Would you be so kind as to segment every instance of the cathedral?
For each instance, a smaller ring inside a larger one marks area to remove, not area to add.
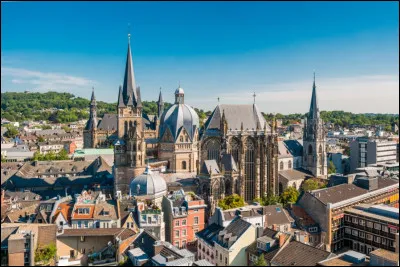
[[[184,173],[195,175],[196,193],[202,196],[213,210],[218,200],[228,195],[238,194],[247,202],[252,202],[255,198],[262,197],[266,194],[278,194],[278,135],[276,131],[276,119],[269,126],[255,102],[247,105],[218,104],[203,126],[200,127],[199,118],[195,110],[185,102],[185,91],[180,86],[174,91],[175,103],[165,111],[161,90],[157,101],[158,110],[156,115],[146,115],[143,110],[140,87],[136,86],[130,43],[128,40],[128,47],[123,84],[119,87],[116,114],[104,114],[101,119],[97,119],[96,101],[93,89],[90,105],[90,116],[84,131],[84,148],[90,148],[114,146],[114,190],[116,198],[129,195],[131,180],[145,172],[146,165],[162,164],[169,173]],[[311,104],[309,113],[305,124],[303,158],[303,167],[317,177],[326,178],[327,172],[325,146],[325,134],[319,112],[314,78]]]

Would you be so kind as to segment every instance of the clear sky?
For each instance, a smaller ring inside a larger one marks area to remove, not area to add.
[[[256,102],[263,112],[304,113],[308,111],[310,100],[313,73],[315,69],[320,110],[342,110],[354,112],[399,113],[399,5],[398,1],[388,2],[92,2],[1,2],[1,91],[8,91],[68,91],[78,96],[89,98],[94,85],[97,99],[109,102],[117,102],[118,86],[122,84],[127,47],[128,22],[130,26],[131,40],[136,80],[141,87],[142,100],[157,100],[160,86],[166,101],[173,102],[173,93],[180,82],[185,91],[185,102],[193,106],[209,110],[214,108],[220,96],[220,103],[249,104],[253,102],[252,93],[256,92]]]

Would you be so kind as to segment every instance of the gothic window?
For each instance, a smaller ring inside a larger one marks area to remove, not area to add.
[[[182,169],[186,170],[186,161],[182,161]]]
[[[212,140],[207,141],[205,148],[206,148],[207,154],[207,159],[210,160],[214,159],[215,160],[218,162],[219,162],[219,151],[220,145],[219,141],[215,139],[210,139]]]
[[[226,179],[225,184],[225,193],[226,195],[230,195],[232,194],[231,190],[232,192],[231,187],[231,183],[229,179]]]
[[[254,143],[252,139],[248,138],[246,142],[245,164],[245,201],[252,201],[255,197],[255,162],[254,164],[255,158],[255,150]]]
[[[290,159],[288,163],[288,168],[291,169],[292,167],[292,161]]]
[[[129,121],[129,128],[130,130],[133,126],[132,121]]]
[[[313,145],[309,144],[308,149],[308,154],[311,155],[313,151],[312,146]]]
[[[128,123],[126,120],[124,123],[124,135],[127,135],[128,133]]]
[[[296,187],[297,189],[296,184],[294,181],[292,185],[295,189]]]
[[[319,148],[319,153],[320,153],[324,152],[322,150],[322,145],[320,145]]]
[[[284,164],[282,160],[280,163],[280,170],[283,170],[284,168]]]
[[[239,156],[240,146],[239,141],[235,138],[233,138],[231,142],[231,154],[237,164],[239,161]]]

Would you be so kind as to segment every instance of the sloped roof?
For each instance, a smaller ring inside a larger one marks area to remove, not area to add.
[[[303,144],[302,140],[285,140],[283,141],[286,147],[290,154],[294,157],[301,157],[303,152]]]
[[[282,266],[316,266],[318,262],[327,259],[331,254],[330,252],[324,251],[302,243],[297,241],[291,241],[287,246],[283,247],[277,255],[272,259],[271,264],[274,264]]]
[[[103,131],[110,131],[114,130],[117,131],[117,114],[111,114],[105,113],[107,114],[104,114],[101,120],[98,124],[97,129]]]
[[[236,130],[234,129],[241,130],[241,124],[243,123],[244,130],[249,129],[249,130],[254,129],[255,131],[257,127],[257,123],[259,123],[260,130],[263,130],[266,122],[264,118],[258,108],[256,104],[248,105],[233,105],[221,104],[216,107],[211,115],[205,124],[205,131],[215,129],[220,130],[222,115],[224,112],[227,123],[229,129]],[[267,123],[267,131],[271,130],[269,125]]]
[[[212,173],[213,174],[218,174],[220,173],[220,169],[219,169],[218,165],[215,160],[205,160],[202,165],[202,167],[200,173],[208,175],[210,175],[210,169]]]
[[[224,153],[222,156],[221,161],[221,163],[224,167],[226,172],[227,171],[233,171],[237,172],[238,170],[236,163],[232,155]]]

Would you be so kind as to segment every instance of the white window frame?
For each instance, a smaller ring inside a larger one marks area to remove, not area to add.
[[[374,229],[379,230],[381,230],[381,224],[377,223],[374,223]]]

